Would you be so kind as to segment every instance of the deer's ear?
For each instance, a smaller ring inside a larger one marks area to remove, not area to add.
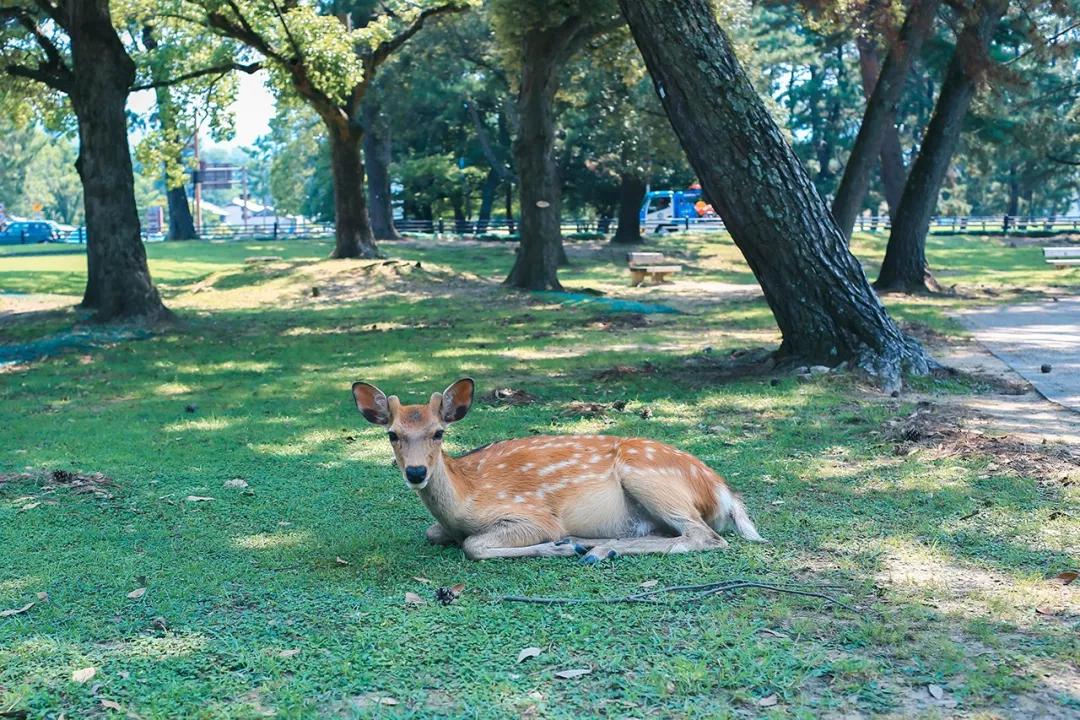
[[[474,391],[474,381],[470,378],[461,378],[442,392],[441,417],[444,422],[449,423],[460,420],[466,416],[472,404]]]
[[[362,382],[357,382],[352,385],[352,393],[358,409],[369,422],[380,425],[389,425],[391,418],[387,398],[383,392],[375,386]]]

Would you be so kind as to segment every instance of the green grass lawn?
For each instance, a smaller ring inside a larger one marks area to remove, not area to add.
[[[900,452],[886,425],[913,413],[912,400],[887,398],[842,375],[803,385],[783,376],[726,377],[731,350],[777,343],[769,310],[759,297],[710,298],[710,282],[749,286],[754,281],[728,240],[718,237],[665,237],[659,247],[688,266],[676,287],[630,291],[618,253],[583,248],[562,276],[567,286],[685,307],[686,314],[628,316],[497,287],[513,256],[504,244],[405,243],[384,248],[399,264],[324,260],[330,247],[320,243],[168,243],[147,245],[153,275],[182,322],[147,339],[67,352],[0,373],[0,610],[34,607],[0,619],[0,711],[26,711],[30,717],[358,717],[953,717],[1076,717],[1080,712],[1080,591],[1045,579],[1080,565],[1080,472],[1026,476],[978,452],[943,455],[924,445]],[[361,378],[408,399],[423,399],[465,373],[476,378],[481,395],[501,386],[527,390],[537,401],[512,407],[483,401],[446,435],[450,450],[462,451],[496,439],[540,433],[595,432],[653,437],[699,455],[739,489],[769,546],[733,540],[728,551],[665,557],[639,555],[591,569],[566,559],[469,562],[458,549],[430,547],[422,536],[431,519],[394,469],[386,436],[356,413],[348,386]],[[944,333],[959,333],[946,312],[967,305],[1078,288],[1080,273],[1044,268],[1038,248],[1009,248],[994,239],[932,238],[931,260],[956,297],[888,299],[896,314]],[[673,598],[657,604],[522,605],[497,599],[510,594],[595,598],[635,593],[645,581],[673,585],[735,578],[826,589],[856,613],[810,597],[745,590],[724,596]],[[79,294],[85,258],[53,253],[0,258],[0,292]],[[25,342],[73,328],[79,317],[70,309],[50,309],[0,320],[0,342]],[[103,474],[112,481],[95,493],[50,477],[53,470]],[[565,412],[571,401],[627,402],[626,409],[588,418]],[[925,392],[969,393],[989,390],[968,381],[922,380]],[[872,269],[884,240],[859,235],[854,246]],[[432,592],[459,583],[466,585],[460,599],[443,607]],[[574,667],[592,671],[573,680],[554,676]],[[541,655],[517,663],[520,649],[536,646]],[[71,674],[92,666],[95,676],[81,684]],[[253,255],[281,260],[244,264]],[[409,606],[406,592],[427,599]]]

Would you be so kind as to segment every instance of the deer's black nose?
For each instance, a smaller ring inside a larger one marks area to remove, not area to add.
[[[407,481],[414,484],[420,484],[424,482],[427,476],[427,470],[426,466],[407,466],[405,469],[405,473]]]

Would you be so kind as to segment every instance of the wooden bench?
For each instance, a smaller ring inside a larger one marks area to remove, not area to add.
[[[1080,246],[1074,247],[1043,247],[1045,261],[1049,264],[1059,266],[1080,265]]]
[[[650,279],[656,283],[666,282],[669,275],[680,272],[683,266],[672,264],[666,260],[661,253],[647,252],[628,252],[627,256],[628,268],[631,274],[631,285],[636,287],[645,283],[646,279]]]

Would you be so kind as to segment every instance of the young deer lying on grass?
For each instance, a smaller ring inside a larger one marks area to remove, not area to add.
[[[460,543],[469,558],[585,555],[581,560],[589,565],[620,554],[679,553],[727,547],[727,542],[717,533],[730,524],[744,539],[763,542],[740,499],[730,491],[722,478],[694,456],[655,441],[604,436],[540,436],[492,443],[455,459],[441,450],[445,427],[465,417],[473,401],[474,381],[465,377],[431,398],[427,404],[407,405],[367,383],[357,382],[351,387],[358,408],[369,422],[387,427],[388,436],[407,485],[415,491],[437,521],[427,531],[427,539],[434,544]]]

